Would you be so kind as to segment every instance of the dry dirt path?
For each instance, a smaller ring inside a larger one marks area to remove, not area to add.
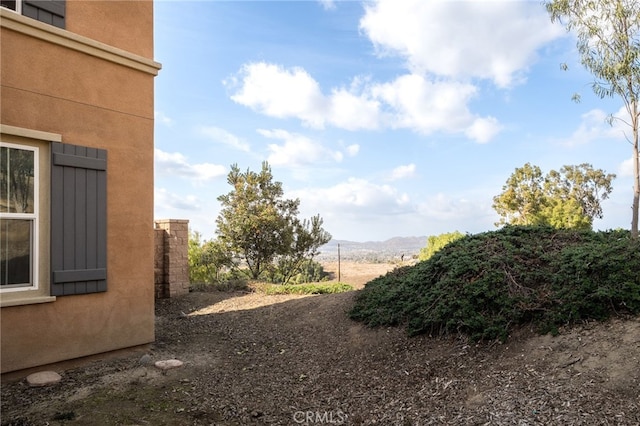
[[[179,358],[185,366],[163,374],[152,365],[140,365],[140,352],[116,359],[98,361],[61,372],[63,382],[51,388],[28,388],[23,380],[2,384],[2,425],[238,425],[242,424],[449,425],[556,425],[640,424],[640,319],[616,320],[603,324],[590,323],[565,331],[558,337],[532,335],[529,330],[521,330],[506,344],[469,345],[462,339],[409,338],[398,328],[368,329],[348,319],[346,311],[350,308],[355,293],[301,297],[232,293],[192,293],[181,298],[157,301],[157,340],[148,351],[152,360]]]

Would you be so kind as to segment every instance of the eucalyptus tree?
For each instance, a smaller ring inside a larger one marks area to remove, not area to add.
[[[567,30],[575,33],[577,37],[577,47],[583,65],[595,78],[592,87],[596,95],[602,97],[617,97],[622,100],[628,116],[622,118],[610,116],[610,123],[617,119],[626,124],[630,130],[627,138],[632,147],[632,164],[634,176],[632,210],[631,233],[634,238],[638,238],[638,226],[640,202],[640,166],[639,143],[640,108],[638,101],[640,90],[640,0],[552,0],[543,2],[553,22],[560,22]],[[579,100],[579,95],[574,95],[574,99]]]
[[[564,166],[558,171],[552,170],[544,176],[540,167],[526,163],[523,167],[517,168],[507,180],[500,194],[494,197],[493,207],[502,218],[496,225],[510,224],[515,225],[549,225],[558,228],[567,228],[590,229],[595,218],[602,218],[603,214],[600,201],[607,199],[612,190],[612,184],[615,174],[608,174],[600,169],[594,169],[590,164],[584,163],[577,166]]]
[[[515,169],[502,188],[503,192],[493,198],[494,203],[493,208],[502,217],[496,225],[510,224],[517,225],[525,225],[535,223],[535,217],[542,209],[545,198],[544,191],[544,177],[540,167],[527,163],[523,166]]]

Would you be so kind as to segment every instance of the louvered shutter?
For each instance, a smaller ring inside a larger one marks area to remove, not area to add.
[[[54,26],[65,29],[65,0],[24,0],[22,6],[22,14],[29,17]]]
[[[107,290],[106,232],[107,190],[107,154],[106,150],[78,146],[60,143],[51,143],[51,268],[52,272],[51,295],[58,296],[103,292]]]

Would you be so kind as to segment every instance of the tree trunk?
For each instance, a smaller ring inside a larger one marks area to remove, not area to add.
[[[640,124],[638,107],[638,103],[634,100],[631,104],[630,112],[631,112],[632,135],[633,139],[632,141],[633,149],[632,160],[634,176],[634,192],[632,208],[632,213],[631,232],[632,238],[637,239],[638,237],[638,227],[640,203],[640,165],[639,142],[639,128]]]
[[[635,139],[633,149],[633,158],[632,162],[634,170],[634,193],[632,209],[632,213],[631,232],[632,238],[638,238],[638,222],[639,218],[640,196],[640,159],[638,145],[638,129],[636,128],[634,132],[635,133],[634,138]]]

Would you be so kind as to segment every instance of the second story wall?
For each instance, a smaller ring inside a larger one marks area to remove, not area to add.
[[[147,58],[153,58],[153,4],[152,0],[102,1],[96,0],[88,1],[66,0],[66,30]]]
[[[75,128],[81,133],[94,131],[84,128],[80,122],[69,127],[71,117],[61,116],[75,105],[90,105],[96,108],[121,114],[125,117],[146,119],[152,126],[153,118],[153,78],[158,72],[160,65],[150,59],[80,34],[70,33],[74,26],[87,27],[91,25],[76,17],[75,7],[79,8],[91,17],[97,19],[100,11],[114,15],[124,11],[123,5],[131,5],[135,8],[148,7],[148,16],[140,15],[142,24],[138,26],[131,20],[128,25],[133,28],[131,38],[139,40],[149,40],[149,43],[129,41],[132,46],[138,43],[147,45],[143,49],[152,56],[152,23],[145,23],[152,19],[152,4],[146,1],[120,2],[67,1],[66,22],[68,31],[11,12],[0,10],[2,21],[2,49],[0,53],[0,72],[2,76],[2,120],[4,124],[37,129],[69,136],[70,127]],[[126,19],[120,20],[112,16],[107,26],[118,32]],[[95,36],[106,38],[105,31],[94,29]],[[90,14],[87,4],[100,6]],[[126,39],[124,34],[120,37],[113,36],[124,43]],[[28,107],[24,110],[20,106],[39,105],[39,108]],[[48,103],[56,104],[56,108],[46,108]],[[82,139],[92,135],[78,134]],[[109,5],[115,9],[109,12]],[[68,108],[62,106],[62,100]]]

